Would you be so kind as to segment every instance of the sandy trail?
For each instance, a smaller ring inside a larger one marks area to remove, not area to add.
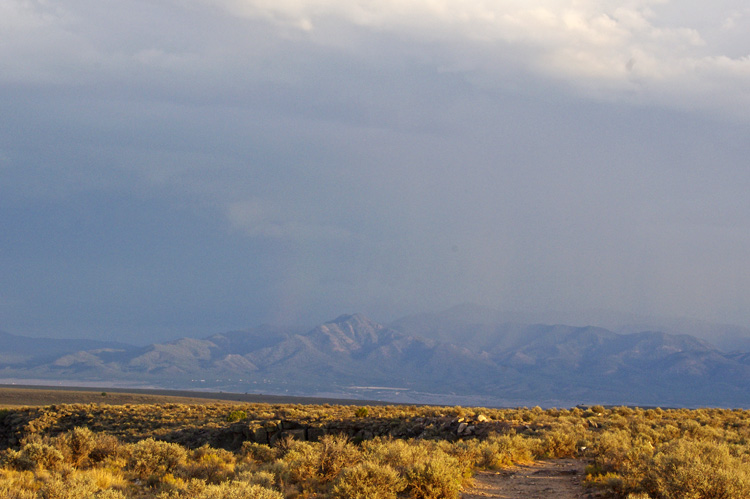
[[[585,465],[584,461],[573,459],[540,460],[530,465],[517,466],[499,471],[487,471],[478,473],[474,478],[474,485],[462,494],[462,499],[585,499],[599,497],[594,493],[584,488],[582,484]]]

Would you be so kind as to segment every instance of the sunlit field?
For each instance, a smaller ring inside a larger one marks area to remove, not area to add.
[[[311,405],[289,404],[191,403],[110,404],[102,402],[6,408],[0,412],[0,496],[14,499],[55,498],[289,498],[456,498],[470,484],[475,471],[495,470],[544,458],[576,458],[586,461],[586,492],[633,499],[710,498],[750,498],[750,412],[724,409],[671,410],[600,406],[544,410],[540,408],[496,409],[452,407]]]

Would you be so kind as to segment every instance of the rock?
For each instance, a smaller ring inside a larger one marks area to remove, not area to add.
[[[360,441],[372,439],[374,435],[371,431],[365,429],[361,429],[353,437],[355,441]]]
[[[311,427],[307,429],[307,440],[312,442],[316,442],[326,434],[326,432],[324,428],[315,427]]]
[[[488,418],[485,416],[481,414],[476,418],[478,422],[484,422],[488,421]]]
[[[468,426],[468,424],[464,422],[461,422],[458,427],[457,431],[457,435],[462,435],[465,431]]]
[[[294,421],[283,420],[280,425],[282,430],[292,430],[303,429],[304,427],[303,425],[298,422]]]
[[[280,434],[281,438],[286,438],[290,437],[295,440],[302,441],[306,440],[306,432],[304,428],[300,428],[296,429],[292,429],[283,431]]]
[[[269,443],[268,433],[265,428],[259,427],[254,430],[253,435],[253,440],[258,443],[265,444]]]

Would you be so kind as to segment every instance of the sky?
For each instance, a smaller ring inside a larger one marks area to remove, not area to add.
[[[696,318],[750,327],[750,7],[738,0],[697,1],[343,0],[5,0],[0,3],[0,331],[37,336],[103,338],[142,343],[270,324],[314,324],[356,311],[382,321],[468,302],[508,311],[614,310],[637,314]]]

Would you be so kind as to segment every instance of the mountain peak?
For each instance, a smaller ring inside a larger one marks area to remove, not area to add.
[[[326,324],[333,324],[356,323],[375,323],[361,313],[355,313],[353,314],[343,314],[339,316],[335,319]]]
[[[309,337],[313,338],[335,351],[352,353],[379,343],[381,339],[380,334],[388,328],[360,314],[342,315],[334,320],[318,326],[309,333]]]

